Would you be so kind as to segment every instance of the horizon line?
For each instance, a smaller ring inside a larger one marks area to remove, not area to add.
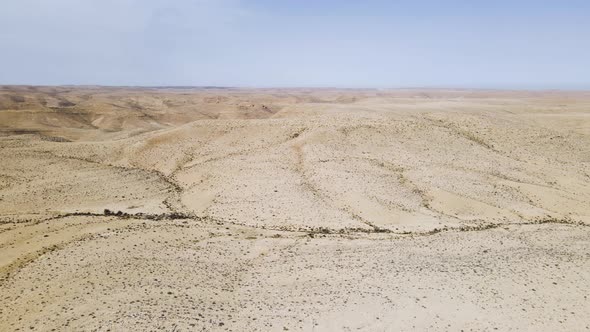
[[[239,86],[223,85],[121,85],[99,84],[7,84],[1,83],[0,87],[66,87],[89,88],[120,88],[143,89],[196,89],[213,90],[217,89],[224,90],[262,90],[266,89],[287,90],[302,90],[306,89],[317,90],[461,90],[484,91],[560,91],[583,92],[590,92],[590,86],[577,88],[559,87],[542,87],[524,86],[520,87],[512,86],[488,86],[463,86],[459,85],[455,86],[427,86],[394,86],[390,87],[336,86],[321,86],[317,85],[301,86],[283,86],[279,85],[275,86],[259,86],[237,85]]]

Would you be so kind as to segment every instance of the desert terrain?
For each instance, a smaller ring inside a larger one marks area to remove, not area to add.
[[[1,86],[0,91],[0,331],[496,331],[588,331],[590,325],[590,91],[515,91],[428,89],[369,90],[317,89],[150,88]]]

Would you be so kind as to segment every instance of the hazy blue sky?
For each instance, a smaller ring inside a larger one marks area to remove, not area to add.
[[[0,84],[181,85],[268,86],[406,87],[415,86],[541,88],[590,88],[590,1],[496,0],[383,1],[319,0],[0,0]]]

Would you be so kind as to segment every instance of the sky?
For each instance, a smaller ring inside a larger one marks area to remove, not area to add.
[[[0,84],[67,85],[165,86],[308,87],[365,87],[370,88],[437,87],[554,89],[590,89],[590,1],[584,0],[404,0],[53,0],[0,0]]]

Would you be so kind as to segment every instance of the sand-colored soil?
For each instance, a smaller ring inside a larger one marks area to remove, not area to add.
[[[0,331],[122,330],[343,331],[474,330],[584,331],[590,327],[590,93],[438,90],[345,90],[146,89],[83,87],[6,87],[0,87]]]

